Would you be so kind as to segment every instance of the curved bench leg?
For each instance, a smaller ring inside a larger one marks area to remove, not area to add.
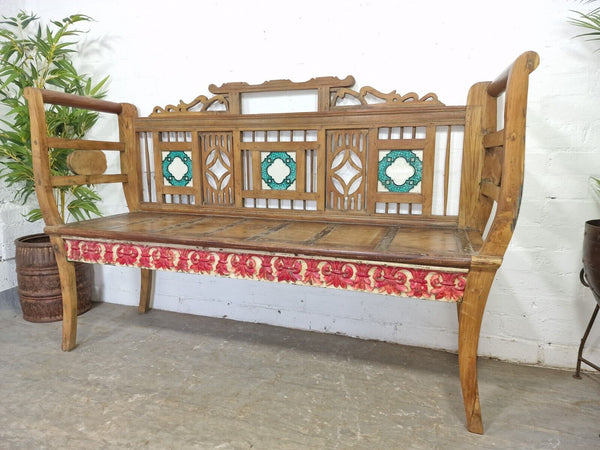
[[[140,313],[146,313],[150,309],[150,305],[152,296],[152,292],[154,281],[155,271],[148,269],[141,269],[141,278],[140,297],[138,311]]]
[[[472,268],[467,278],[465,294],[459,308],[459,370],[468,430],[474,433],[483,434],[483,428],[478,390],[477,373],[477,353],[481,323],[488,295],[497,268]]]
[[[77,324],[77,294],[75,268],[73,263],[67,260],[66,255],[64,242],[62,238],[55,236],[50,237],[52,243],[58,267],[62,294],[63,315],[62,346],[62,351],[70,351],[76,346]]]

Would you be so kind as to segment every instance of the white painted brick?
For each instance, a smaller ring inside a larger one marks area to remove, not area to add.
[[[480,338],[479,349],[479,355],[482,357],[491,357],[526,364],[535,364],[539,363],[539,353],[538,344],[532,340],[525,341],[520,339],[499,337],[482,334]]]
[[[41,232],[43,227],[43,222],[34,223],[28,222],[23,218],[23,214],[28,210],[28,206],[18,206],[8,203],[0,205],[0,259],[3,260],[14,258],[15,251],[14,242],[15,239],[22,236]]]
[[[12,260],[0,261],[0,292],[10,289],[17,286],[17,280],[15,262],[13,258]]]

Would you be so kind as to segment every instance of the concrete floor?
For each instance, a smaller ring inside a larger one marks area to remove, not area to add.
[[[59,350],[60,323],[34,324],[23,321],[19,309],[0,307],[0,449],[98,449],[102,448],[201,449],[478,449],[482,448],[517,449],[600,449],[600,373],[588,373],[576,381],[571,372],[513,365],[491,360],[480,360],[480,392],[486,435],[480,436],[466,432],[455,354],[266,326],[159,311],[139,316],[133,307],[102,304],[80,317],[79,346],[68,354]]]

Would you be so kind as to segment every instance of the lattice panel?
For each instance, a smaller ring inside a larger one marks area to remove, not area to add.
[[[319,203],[318,187],[319,159],[321,145],[316,130],[256,130],[242,132],[240,145],[242,165],[240,175],[242,180],[240,193],[244,206],[254,208],[264,208],[310,210],[322,209]]]
[[[143,201],[148,203],[260,208],[313,211],[332,210],[363,214],[392,215],[413,215],[433,217],[457,216],[464,128],[460,126],[404,127],[368,129],[300,130],[270,130],[237,132],[223,131],[207,132],[201,131],[175,132],[138,132],[143,182]],[[488,147],[483,179],[490,179],[486,194],[493,197],[500,181],[499,168],[503,149],[495,145],[497,138],[493,135],[486,139]],[[234,170],[234,148],[238,153],[238,167]]]
[[[214,205],[222,205],[229,206],[234,204],[234,177],[232,167],[233,160],[232,139],[232,134],[228,132],[217,132],[213,133],[200,133],[200,139],[202,155],[203,168],[202,172],[203,188],[203,203]]]
[[[373,193],[374,211],[379,214],[435,216],[456,216],[458,212],[458,202],[460,190],[460,177],[464,131],[462,126],[430,126],[426,127],[386,127],[378,129],[373,151],[369,158],[369,164],[375,166],[370,175],[370,188]]]
[[[200,196],[199,188],[201,184],[198,135],[196,133],[181,131],[160,131],[152,134],[153,167],[155,171],[154,178],[156,186],[156,198],[159,203],[174,204],[195,204]]]
[[[377,137],[374,141],[370,156],[369,164],[372,168],[370,176],[370,189],[373,194],[370,198],[375,203],[371,206],[376,213],[389,214],[431,215],[435,135],[435,127],[406,127],[383,127],[376,130]]]
[[[328,131],[327,136],[327,182],[326,205],[328,209],[348,211],[361,211],[365,209],[365,191],[366,181],[368,134],[368,130],[341,130],[339,131]]]

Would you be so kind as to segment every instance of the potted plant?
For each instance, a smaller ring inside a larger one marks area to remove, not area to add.
[[[600,220],[588,220],[585,225],[585,229],[583,255],[583,260],[585,272],[582,272],[582,281],[591,288],[600,306],[600,254],[599,247],[595,244],[600,236]],[[583,30],[583,33],[576,36],[586,38],[593,41],[600,40],[600,6],[588,12],[572,11],[577,17],[568,19],[570,23]],[[590,189],[595,199],[600,202],[600,178],[591,175],[590,180]],[[594,0],[584,2],[593,4]]]
[[[584,363],[597,370],[600,370],[600,366],[596,365],[583,357],[583,352],[586,340],[593,325],[600,309],[600,219],[588,220],[585,225],[582,262],[583,260],[583,268],[580,273],[581,283],[590,288],[597,302],[579,347],[575,378],[580,378],[581,363]],[[583,28],[584,32],[576,37],[585,37],[589,40],[600,40],[600,8],[595,8],[589,12],[571,11],[578,17],[570,19],[570,23],[578,27]],[[600,202],[600,178],[592,176],[590,179],[590,188],[595,200]],[[594,0],[585,2],[592,4]]]
[[[29,86],[100,98],[107,94],[104,89],[108,76],[95,84],[90,76],[78,72],[73,63],[73,57],[78,54],[78,37],[84,32],[76,26],[92,20],[89,16],[78,14],[42,25],[38,16],[21,11],[14,17],[4,17],[0,24],[0,105],[4,116],[0,121],[0,178],[15,192],[14,201],[25,204],[35,191],[30,136],[30,124],[27,104],[23,94],[25,87]],[[16,257],[19,292],[24,319],[37,322],[60,320],[62,316],[62,298],[55,259],[48,237],[42,234],[25,236],[16,240]],[[52,106],[46,111],[48,134],[52,136],[75,139],[81,138],[98,121],[98,113],[59,106]],[[68,186],[54,189],[63,221],[79,220],[100,214],[97,204],[100,198],[93,186]],[[93,278],[91,266],[77,266],[79,302],[78,312],[82,313],[90,309]],[[68,175],[67,156],[73,150],[54,148],[50,152],[51,170],[54,175]],[[42,219],[39,207],[34,207],[24,215],[29,222]]]

